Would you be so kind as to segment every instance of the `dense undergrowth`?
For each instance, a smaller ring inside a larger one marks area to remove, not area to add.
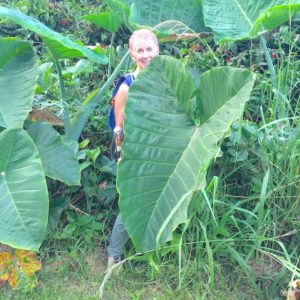
[[[257,40],[229,42],[221,46],[215,44],[211,34],[204,38],[197,38],[161,44],[160,52],[178,58],[192,70],[206,71],[216,66],[231,66],[249,69],[257,74],[256,83],[241,120],[233,124],[231,134],[222,142],[220,154],[207,174],[207,190],[195,193],[189,209],[188,221],[180,226],[173,234],[173,240],[158,250],[136,257],[132,244],[129,245],[125,256],[131,258],[124,264],[122,274],[114,275],[106,285],[108,299],[280,299],[280,291],[287,289],[288,283],[300,277],[299,259],[300,227],[299,213],[300,205],[300,125],[299,121],[300,105],[300,18],[296,16],[292,21],[268,33],[266,37],[269,52],[276,71],[276,84],[279,90],[274,90],[265,54]],[[101,253],[103,260],[98,260],[99,249],[105,249],[113,222],[117,212],[116,167],[110,160],[111,135],[107,126],[107,115],[109,108],[109,91],[107,91],[100,104],[93,113],[80,137],[81,187],[71,187],[47,178],[50,197],[50,218],[46,237],[39,253],[44,266],[38,277],[39,286],[30,294],[32,299],[61,299],[74,292],[72,298],[97,299],[100,282],[103,278],[105,254]],[[103,85],[125,52],[129,31],[122,26],[111,41],[112,34],[83,20],[77,21],[80,16],[93,12],[101,12],[105,7],[99,5],[99,1],[64,1],[4,1],[3,5],[20,9],[25,13],[33,16],[55,30],[90,45],[100,43],[104,52],[113,49],[111,64],[99,67],[89,62],[82,68],[75,65],[76,60],[66,59],[61,62],[65,70],[63,74],[68,93],[67,99],[71,112],[75,113],[91,91]],[[39,56],[39,87],[36,91],[34,108],[50,111],[62,119],[63,108],[59,98],[59,81],[49,54],[38,36],[14,24],[0,20],[0,34],[4,36],[18,36],[35,45]],[[23,299],[23,292],[12,294],[6,286],[4,295],[13,299]],[[74,284],[74,291],[65,287]],[[128,63],[123,72],[132,68]],[[84,257],[92,257],[92,261],[87,261]],[[63,132],[63,128],[56,126],[58,131]]]

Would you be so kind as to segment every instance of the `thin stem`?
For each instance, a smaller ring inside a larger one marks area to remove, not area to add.
[[[58,59],[57,58],[50,50],[51,53],[53,57],[54,62],[58,75],[60,87],[61,99],[61,103],[63,108],[64,122],[65,134],[68,135],[70,131],[70,120],[68,107],[66,101],[66,91],[62,74],[62,69]]]
[[[112,33],[110,45],[109,58],[108,70],[108,74],[107,77],[110,77],[112,68],[113,54],[113,46],[115,35],[115,33]]]
[[[199,38],[200,42],[205,45],[211,54],[218,66],[220,66],[221,65],[219,60],[215,54],[213,50],[205,40],[206,39]]]
[[[80,115],[81,116],[76,119],[74,119],[74,124],[71,129],[70,136],[72,138],[75,140],[78,140],[83,129],[90,115],[98,105],[107,90],[111,85],[118,74],[120,73],[121,69],[126,62],[129,56],[129,52],[127,52],[119,63],[115,70],[114,71],[99,91],[96,96],[93,97],[84,107],[84,113]]]

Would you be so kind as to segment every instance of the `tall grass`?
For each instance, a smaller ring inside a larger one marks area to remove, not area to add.
[[[223,157],[219,158],[208,174],[209,185],[205,191],[198,191],[191,204],[188,223],[182,228],[178,252],[179,272],[179,287],[187,283],[192,270],[196,268],[201,275],[199,277],[212,289],[227,281],[237,287],[247,285],[254,289],[258,298],[262,299],[279,297],[281,290],[285,289],[290,281],[300,276],[299,257],[300,232],[300,89],[299,36],[288,27],[282,27],[278,32],[273,34],[274,39],[273,46],[279,55],[273,61],[276,71],[276,84],[278,91],[274,90],[271,81],[266,72],[260,75],[253,95],[253,99],[245,113],[245,120],[240,124],[234,125],[231,136],[225,140],[222,147]],[[278,96],[280,92],[280,98],[287,110],[287,117],[277,116]],[[256,104],[257,109],[253,110]]]

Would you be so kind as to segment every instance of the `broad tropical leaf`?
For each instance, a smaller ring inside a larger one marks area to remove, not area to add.
[[[0,242],[11,246],[15,248],[20,248],[30,250],[38,250],[43,240],[47,224],[48,210],[48,194],[44,171],[42,165],[37,149],[29,135],[22,129],[6,129],[0,133],[0,234]]]
[[[129,92],[125,110],[125,138],[122,145],[123,158],[118,167],[117,185],[120,195],[120,206],[123,222],[135,244],[138,251],[143,251],[152,249],[171,239],[171,235],[176,226],[186,220],[188,206],[194,191],[205,186],[205,174],[211,160],[215,158],[219,149],[219,143],[229,130],[231,122],[239,117],[246,101],[248,100],[254,81],[254,77],[251,72],[227,67],[218,68],[207,72],[200,76],[202,91],[197,92],[191,75],[179,61],[168,57],[159,57],[154,59],[148,68],[140,74],[137,80],[133,84]],[[199,127],[194,125],[193,116],[193,105],[197,93],[199,105],[203,110],[200,116],[201,123]]]
[[[28,132],[34,141],[39,152],[45,173],[49,177],[59,180],[66,183],[68,185],[80,185],[80,170],[78,161],[74,152],[72,148],[63,141],[61,137],[52,126],[46,123],[37,122],[28,127]]]
[[[125,24],[130,28],[134,28],[138,25],[150,26],[152,27],[156,26],[160,23],[171,20],[175,20],[187,25],[185,26],[180,26],[181,29],[197,32],[202,32],[205,28],[203,20],[202,4],[202,0],[192,0],[187,3],[179,0],[155,0],[151,1],[135,0],[105,0],[119,15]],[[172,27],[164,27],[162,26],[157,28],[161,31],[165,30],[164,33],[172,34],[179,33],[174,26]],[[128,7],[124,7],[125,4]]]
[[[132,31],[134,31],[137,27],[138,25],[131,21],[130,18],[131,13],[130,10],[130,4],[132,3],[124,3],[127,1],[115,0],[105,0],[105,2],[118,16],[121,21]]]
[[[212,29],[215,34],[215,38],[218,43],[220,43],[233,40],[253,38],[264,32],[272,29],[280,25],[291,18],[296,13],[300,11],[300,0],[267,0],[263,1],[249,0],[203,0],[203,5],[204,21],[206,25]]]
[[[0,100],[0,127],[22,127],[27,115],[31,111],[36,82],[38,71],[35,54],[29,43],[13,38],[0,38]]]
[[[109,31],[110,32],[117,32],[120,27],[122,23],[122,22],[118,15],[112,9],[112,11],[100,13],[101,14],[92,14],[83,16],[82,19],[84,19],[92,23]]]
[[[56,57],[61,58],[70,58],[85,57],[97,63],[107,63],[108,61],[107,56],[99,54],[99,56],[89,49],[79,44],[64,36],[59,33],[54,31],[39,21],[16,10],[11,9],[1,6],[0,7],[0,16],[9,19],[9,20],[18,24],[25,28],[34,32],[41,36],[42,38],[47,44],[51,51]]]
[[[71,66],[67,68],[62,72],[64,74],[62,75],[71,74],[77,75],[80,74],[86,74],[93,73],[93,65],[91,62],[91,61],[85,59],[81,59],[73,66]]]

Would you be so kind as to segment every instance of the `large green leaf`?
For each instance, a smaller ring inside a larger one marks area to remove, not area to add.
[[[46,231],[48,211],[48,192],[44,173],[41,161],[37,150],[30,136],[22,129],[7,129],[0,133],[0,242],[11,246],[15,248],[20,248],[30,250],[38,250],[43,240]]]
[[[40,155],[45,173],[49,177],[62,181],[69,185],[80,185],[80,169],[79,164],[73,149],[63,142],[62,138],[50,124],[40,122],[36,122],[28,128],[28,132],[34,141],[36,145]]]
[[[203,20],[202,4],[202,0],[193,0],[186,2],[178,0],[155,0],[151,1],[139,0],[106,0],[106,3],[114,9],[119,15],[125,24],[133,29],[137,25],[142,25],[154,27],[163,22],[171,20],[175,20],[185,24],[187,26],[180,26],[180,28],[190,31],[199,32],[203,31],[205,28]],[[167,33],[179,33],[177,28],[168,26],[168,30]],[[161,30],[166,29],[162,26],[157,28]]]
[[[264,32],[272,29],[280,25],[291,18],[296,13],[300,10],[300,0],[267,0],[263,1],[251,0],[203,0],[203,5],[204,21],[206,25],[212,29],[215,34],[215,38],[218,43],[232,40],[253,38]]]
[[[12,38],[0,38],[0,117],[0,127],[22,127],[23,123],[31,109],[35,88],[38,71],[35,54],[29,43]]]
[[[107,63],[108,61],[107,57],[102,54],[96,54],[89,49],[75,42],[59,33],[54,31],[39,21],[16,10],[11,9],[1,6],[0,7],[0,16],[8,19],[20,25],[25,28],[34,32],[41,36],[47,44],[51,51],[56,57],[61,58],[70,58],[85,57],[97,63]]]
[[[121,21],[132,31],[136,28],[137,25],[130,21],[130,4],[126,3],[123,2],[125,1],[113,0],[105,0],[105,2],[118,16]]]
[[[99,14],[95,14],[85,15],[81,18],[90,22],[107,30],[110,32],[117,32],[120,27],[122,23],[121,19],[119,18],[118,14],[113,11],[108,11],[110,12],[103,12]]]
[[[173,58],[165,57],[156,57],[148,68],[142,72],[133,84],[129,92],[125,110],[125,138],[122,145],[123,158],[118,167],[117,185],[120,195],[120,207],[123,221],[136,247],[140,251],[152,249],[171,239],[171,234],[177,225],[185,221],[187,216],[187,209],[194,191],[205,186],[205,174],[211,160],[215,158],[219,149],[219,143],[229,130],[231,122],[240,116],[245,103],[248,99],[254,82],[254,75],[249,71],[225,67],[215,69],[205,73],[200,76],[202,91],[196,92],[192,77],[181,63]],[[203,110],[200,117],[202,121],[200,126],[195,126],[192,117],[193,103],[197,92],[199,105]]]

